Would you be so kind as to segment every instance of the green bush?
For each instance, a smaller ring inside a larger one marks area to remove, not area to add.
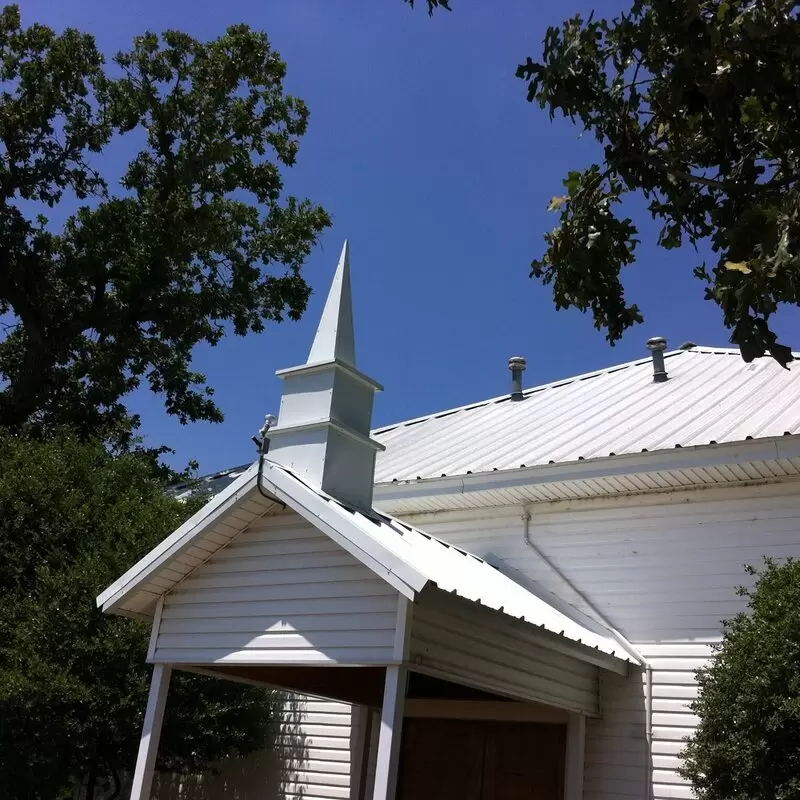
[[[144,663],[150,627],[144,622],[100,614],[94,597],[187,518],[199,501],[187,505],[168,497],[150,459],[136,454],[113,456],[99,443],[83,443],[65,434],[43,443],[0,431],[0,789],[2,800],[62,800],[74,797],[77,785],[89,783],[106,797],[119,795],[121,774],[133,768],[147,699],[150,668]],[[157,766],[172,771],[197,772],[218,759],[244,754],[266,746],[275,712],[274,696],[268,690],[174,672]]]
[[[699,694],[691,709],[700,717],[699,725],[683,751],[684,765],[681,773],[691,781],[700,800],[793,800],[800,797],[800,562],[792,560],[779,564],[766,559],[762,569],[747,568],[756,578],[753,589],[739,589],[748,602],[748,610],[725,622],[723,639],[715,648],[714,658],[698,672]]]

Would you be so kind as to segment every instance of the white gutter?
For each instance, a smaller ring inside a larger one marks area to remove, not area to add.
[[[376,483],[374,491],[375,505],[391,505],[390,501],[464,494],[477,492],[529,487],[538,485],[648,473],[750,463],[750,462],[800,458],[800,435],[788,435],[731,443],[702,445],[615,456],[610,456],[529,467],[444,477]]]

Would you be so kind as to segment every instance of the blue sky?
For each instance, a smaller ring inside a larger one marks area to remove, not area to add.
[[[649,220],[637,218],[643,242],[624,279],[630,298],[641,306],[646,320],[613,349],[580,312],[555,312],[549,290],[528,278],[530,260],[542,252],[542,236],[556,221],[545,209],[568,169],[590,164],[596,148],[566,121],[551,122],[547,114],[525,101],[525,84],[514,77],[515,66],[527,56],[538,57],[546,27],[590,7],[576,0],[542,4],[527,0],[452,0],[455,11],[428,17],[422,0],[414,12],[399,0],[231,0],[221,3],[151,0],[123,3],[102,0],[29,0],[22,5],[24,23],[39,21],[56,27],[75,26],[93,33],[106,54],[129,47],[132,37],[146,29],[178,28],[200,38],[215,38],[228,25],[244,21],[266,32],[288,65],[287,90],[307,101],[312,119],[295,168],[286,173],[287,190],[325,205],[335,220],[305,268],[315,293],[303,321],[272,326],[263,335],[228,339],[216,348],[200,348],[195,365],[208,374],[226,423],[182,426],[164,415],[158,398],[142,392],[131,404],[142,416],[148,441],[176,448],[175,465],[197,458],[204,473],[248,461],[256,455],[250,438],[268,412],[278,412],[281,386],[273,371],[304,362],[344,238],[350,240],[359,367],[386,386],[377,401],[374,422],[380,425],[505,393],[509,388],[508,356],[525,355],[529,386],[646,355],[645,339],[662,334],[676,347],[686,340],[724,346],[728,336],[716,307],[703,300],[703,286],[690,275],[700,258],[691,248],[667,253],[654,246],[656,232]],[[797,309],[790,309],[776,326],[797,346]],[[596,14],[613,15],[620,4],[602,1],[593,5]]]

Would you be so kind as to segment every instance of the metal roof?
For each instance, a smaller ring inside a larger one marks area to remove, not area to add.
[[[767,357],[746,365],[736,349],[698,347],[664,354],[669,380],[658,385],[652,381],[652,363],[650,357],[527,389],[521,401],[513,401],[506,395],[377,429],[371,434],[387,448],[377,455],[375,482],[379,484],[504,471],[637,453],[745,441],[800,433],[800,368],[795,361],[787,371]],[[251,466],[247,464],[201,478],[201,485],[216,495]],[[737,479],[748,480],[758,475],[741,474]],[[176,495],[189,493],[178,487]]]
[[[454,595],[577,644],[584,658],[595,664],[593,653],[600,653],[623,662],[632,661],[618,639],[598,625],[590,629],[482,559],[382,513],[366,515],[313,488],[281,465],[265,462],[262,486],[271,496],[299,514],[412,601],[427,587]],[[252,520],[242,520],[241,527],[227,531],[232,520],[239,518],[242,506],[253,519],[268,512],[272,504],[269,500],[259,508],[252,507],[253,500],[264,497],[257,491],[258,472],[254,465],[204,506],[202,510],[138,562],[96,599],[103,611],[151,616],[157,595],[169,592],[203,562],[190,566],[182,560],[189,549],[203,543],[206,561]],[[614,663],[603,662],[610,669]]]
[[[738,350],[696,347],[664,354],[669,378],[665,383],[653,383],[650,357],[526,390],[521,401],[512,401],[508,395],[375,430],[373,436],[387,447],[377,458],[376,484],[507,470],[683,447],[719,444],[800,433],[800,368],[782,369],[773,359],[763,358],[746,365]]]

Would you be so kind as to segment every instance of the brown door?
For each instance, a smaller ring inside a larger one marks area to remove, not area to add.
[[[406,719],[404,726],[397,800],[561,800],[563,796],[563,780],[565,749],[565,727],[561,725],[477,721],[471,720],[437,720],[421,719]]]
[[[562,800],[566,733],[564,725],[522,723],[490,723],[487,732],[482,800]]]
[[[405,720],[401,745],[400,767],[397,796],[398,800],[427,800],[433,798],[451,800],[481,800],[483,768],[485,757],[485,733],[470,720],[446,720],[409,718]]]

